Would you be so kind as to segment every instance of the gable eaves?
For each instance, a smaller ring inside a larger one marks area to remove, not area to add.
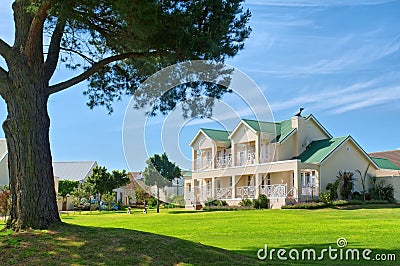
[[[252,131],[253,133],[257,134],[259,133],[255,130],[247,123],[243,120],[241,120],[237,126],[235,128],[229,135],[228,138],[231,139],[231,138],[236,132],[242,124],[244,125]]]
[[[322,130],[329,138],[333,138],[333,137],[321,123],[316,119],[314,115],[310,114],[310,115],[306,117],[307,122],[309,119],[313,119],[313,120]]]
[[[282,144],[287,140],[293,135],[294,135],[294,134],[297,130],[297,128],[293,128],[290,133],[286,135],[284,139],[279,141],[279,142],[277,143]]]
[[[351,141],[365,157],[376,169],[380,169],[377,165],[371,158],[362,148],[353,138],[349,135],[333,150],[322,160],[321,159],[321,164],[322,164],[331,156],[344,145],[347,141]]]

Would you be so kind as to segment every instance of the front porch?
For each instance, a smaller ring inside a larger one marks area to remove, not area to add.
[[[319,193],[319,179],[317,170],[306,170],[299,171],[299,178],[295,178],[295,171],[289,171],[238,175],[215,177],[210,177],[188,180],[189,182],[185,184],[185,204],[187,208],[192,208],[197,205],[204,205],[204,202],[214,199],[225,200],[231,206],[237,206],[242,199],[256,199],[261,195],[266,195],[271,203],[271,208],[279,208],[283,205],[290,203],[308,200],[318,197]]]

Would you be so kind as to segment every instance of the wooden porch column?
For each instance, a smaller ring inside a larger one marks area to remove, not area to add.
[[[235,143],[231,142],[231,152],[232,166],[231,164],[232,168],[234,166],[236,166],[236,149],[235,145],[236,147]]]
[[[212,177],[211,183],[212,195],[212,199],[215,199],[216,197],[216,193],[215,189],[216,191],[215,182],[215,177]]]
[[[295,166],[293,174],[294,174],[294,197],[298,202],[299,200],[302,192],[301,189],[302,188],[300,175],[301,173],[301,169],[299,163],[300,165],[300,160],[297,160]]]
[[[211,165],[211,169],[215,169],[216,167],[216,161],[217,151],[217,147],[215,143],[212,144],[212,149],[211,156],[212,154]]]
[[[193,170],[197,170],[196,164],[197,158],[197,152],[193,147],[192,149],[192,168]]]
[[[236,176],[234,175],[232,175],[232,199],[236,198]]]
[[[257,173],[255,175],[255,186],[256,188],[255,197],[258,198],[260,194],[260,186],[261,184],[260,175],[261,174]]]

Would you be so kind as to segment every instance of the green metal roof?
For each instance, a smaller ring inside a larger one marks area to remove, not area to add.
[[[216,141],[230,141],[228,137],[229,137],[230,133],[229,131],[219,130],[209,129],[201,128],[202,131],[210,138]]]
[[[285,120],[280,122],[281,128],[280,132],[280,136],[278,140],[279,144],[280,143],[285,139],[293,132],[297,129],[293,128],[292,127],[292,121],[290,120]]]
[[[280,122],[272,123],[274,122],[268,122],[253,120],[245,119],[241,119],[254,130],[258,132],[267,132],[273,134],[275,134],[279,137],[275,140],[280,143],[290,135],[296,129],[292,128],[292,124],[291,120],[284,120]]]
[[[389,160],[384,158],[372,157],[371,158],[380,169],[400,170],[400,168],[395,165]]]
[[[311,142],[311,143],[303,153],[299,156],[298,157],[302,162],[309,163],[320,163],[350,136],[343,136],[345,137],[341,137],[321,140]]]
[[[275,133],[279,134],[281,125],[280,124],[280,123],[267,122],[254,120],[244,119],[241,120],[243,121],[256,131],[258,132],[262,132]]]

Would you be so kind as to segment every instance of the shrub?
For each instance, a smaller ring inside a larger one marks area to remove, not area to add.
[[[246,198],[247,199],[243,199],[239,202],[239,206],[243,206],[241,207],[245,206],[248,207],[253,205],[252,201],[251,200]]]
[[[331,197],[331,193],[329,192],[325,192],[327,193],[320,193],[319,197],[319,201],[325,203],[331,203],[332,199]]]
[[[10,190],[6,189],[0,191],[0,214],[5,217],[5,221],[7,219],[7,215],[8,215],[11,208],[11,194]]]
[[[257,209],[268,209],[269,207],[269,200],[266,195],[262,194],[260,195],[259,195],[258,199],[253,199],[252,203],[254,208]]]
[[[352,200],[360,200],[360,201],[364,199],[364,195],[356,191],[354,192],[353,192],[351,196]]]
[[[378,180],[377,177],[371,177],[370,180],[370,186],[369,193],[372,201],[373,200],[385,200],[390,202],[394,202],[394,189],[392,185],[390,184],[385,184],[385,180],[383,179]]]
[[[206,201],[205,200],[204,204],[206,207],[217,206],[228,206],[227,202],[224,200],[210,199]]]
[[[174,195],[174,197],[172,197],[171,202],[172,203],[176,205],[184,206],[185,205],[184,196],[185,195]]]
[[[337,181],[334,183],[328,183],[326,187],[326,190],[328,190],[330,197],[331,200],[335,200],[338,199],[338,193],[337,193],[339,182]]]
[[[148,206],[151,208],[153,208],[157,206],[157,199],[153,197],[151,197],[148,202]]]

